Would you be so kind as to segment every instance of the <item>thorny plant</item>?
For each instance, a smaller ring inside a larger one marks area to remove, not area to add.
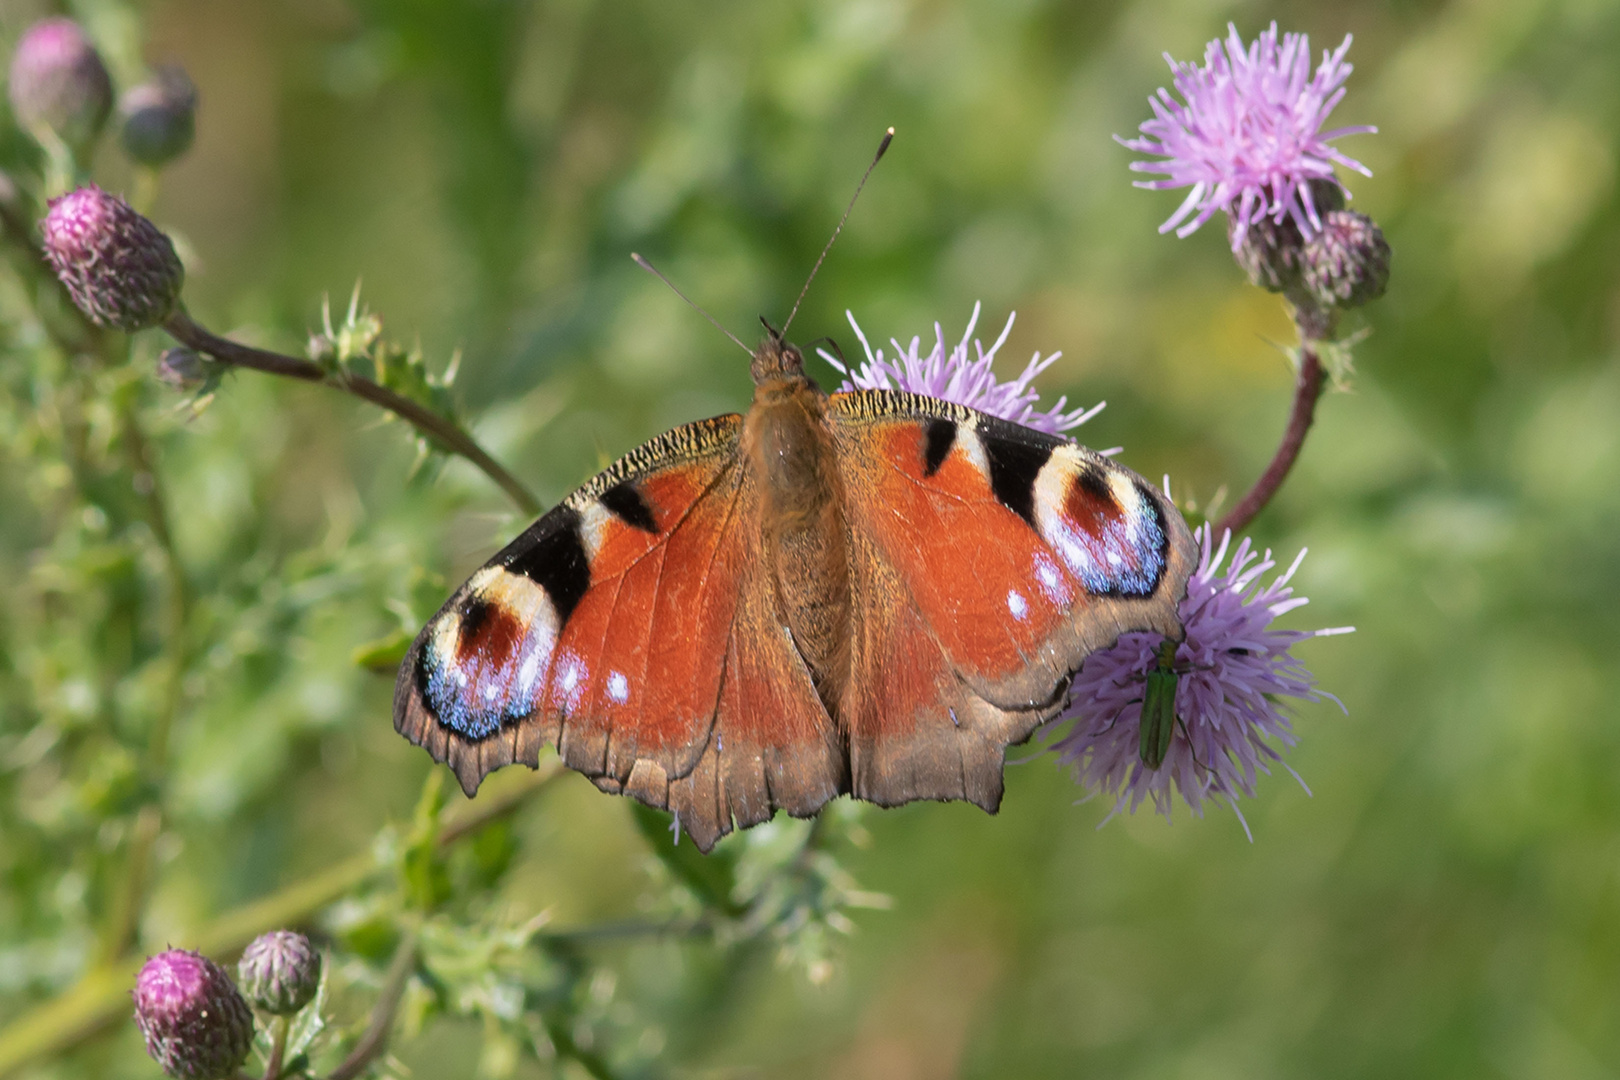
[[[699,940],[715,952],[714,995],[744,966],[771,954],[823,981],[852,910],[886,903],[852,883],[837,853],[865,839],[859,807],[837,802],[812,823],[780,819],[731,839],[709,858],[672,841],[666,814],[630,807],[654,857],[649,902],[638,920],[569,926],[495,902],[517,846],[511,817],[557,778],[556,760],[447,812],[443,769],[430,770],[412,820],[384,828],[367,850],[184,931],[180,945],[142,962],[149,902],[175,838],[250,793],[218,780],[220,746],[256,725],[280,742],[241,752],[280,755],[299,724],[319,727],[348,703],[288,702],[279,674],[304,663],[307,686],[320,684],[318,653],[387,672],[441,586],[361,535],[300,559],[283,559],[257,541],[252,515],[181,544],[172,514],[210,469],[157,460],[155,442],[262,373],[317,384],[358,398],[411,426],[423,476],[450,455],[468,460],[529,516],[540,502],[470,435],[452,394],[456,362],[436,376],[420,349],[398,346],[355,294],[338,322],[326,310],[303,358],[240,343],[199,325],[180,301],[184,270],[171,242],[145,218],[162,168],[188,148],[197,93],[183,73],[167,68],[127,93],[119,122],[136,178],[136,208],[86,182],[87,163],[112,109],[112,80],[81,28],[54,18],[25,34],[12,63],[12,110],[38,144],[0,185],[0,218],[10,275],[0,299],[9,336],[0,444],[22,473],[41,539],[18,618],[8,621],[0,689],[15,720],[0,734],[0,766],[10,805],[31,808],[7,859],[53,868],[7,947],[5,987],[48,999],[0,1028],[0,1076],[83,1042],[127,1012],[131,985],[148,1050],[172,1076],[350,1077],[391,1071],[388,1041],[448,1015],[483,1025],[485,1075],[508,1075],[522,1057],[574,1062],[594,1077],[653,1074],[671,1041],[684,1037],[615,1008],[614,974],[596,958],[604,943],[642,939]],[[1347,43],[1310,73],[1307,42],[1272,29],[1252,44],[1213,42],[1204,66],[1172,64],[1183,103],[1162,90],[1132,149],[1164,158],[1134,167],[1167,176],[1144,186],[1194,188],[1167,228],[1198,212],[1184,233],[1224,209],[1234,253],[1255,283],[1285,296],[1299,329],[1295,407],[1272,465],[1225,517],[1203,525],[1204,558],[1183,608],[1185,641],[1135,634],[1086,661],[1056,750],[1089,789],[1114,794],[1117,810],[1215,797],[1234,804],[1292,735],[1277,702],[1320,696],[1289,648],[1310,633],[1270,629],[1270,620],[1300,603],[1243,540],[1222,574],[1228,544],[1270,501],[1298,456],[1327,377],[1346,378],[1349,342],[1334,337],[1340,313],[1382,293],[1389,251],[1371,220],[1347,210],[1331,164],[1359,166],[1331,149],[1319,125],[1342,95]],[[990,369],[1003,338],[984,350],[970,326],[957,347],[870,349],[846,386],[904,386],[1053,430],[1071,430],[1096,410],[1038,410],[1031,382],[1054,357],[1034,359],[1019,379],[1002,383]],[[347,605],[394,609],[400,625],[377,641],[287,655],[294,632],[319,642],[326,610]],[[186,394],[185,409],[153,407],[157,380]],[[155,326],[179,342],[147,368]],[[243,953],[239,986],[210,958]]]

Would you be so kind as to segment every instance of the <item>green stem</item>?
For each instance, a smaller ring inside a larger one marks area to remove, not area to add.
[[[352,394],[394,413],[442,448],[465,458],[486,474],[527,514],[538,515],[542,507],[538,499],[455,423],[377,383],[359,376],[332,374],[311,361],[248,346],[217,336],[194,322],[184,310],[176,310],[163,326],[179,342],[222,363],[310,382],[320,383]]]
[[[546,1015],[543,1020],[548,1035],[559,1057],[575,1060],[594,1080],[618,1080],[603,1057],[593,1051],[585,1049],[578,1044],[562,1018]]]
[[[117,390],[131,484],[142,501],[149,528],[163,553],[168,593],[162,638],[166,652],[163,691],[147,741],[144,773],[152,798],[136,812],[125,868],[111,910],[101,954],[104,963],[120,958],[134,945],[149,883],[152,854],[163,826],[163,802],[170,736],[179,709],[186,658],[189,590],[169,524],[160,475],[132,399],[134,385]]]
[[[179,707],[185,662],[186,631],[190,605],[190,591],[172,532],[162,478],[149,441],[142,427],[133,400],[121,405],[124,436],[127,446],[133,486],[142,499],[149,527],[164,556],[167,591],[164,636],[170,655],[161,704],[155,725],[148,734],[147,765],[151,779],[160,778],[166,770],[170,732]]]
[[[415,968],[419,949],[418,932],[413,928],[404,935],[397,948],[365,1033],[347,1057],[330,1075],[328,1080],[351,1080],[362,1072],[370,1062],[385,1050],[397,1010],[408,979]]]
[[[138,808],[134,816],[123,871],[116,885],[100,950],[100,963],[111,963],[125,956],[134,943],[149,883],[153,853],[162,830],[162,810],[156,799]]]
[[[272,1022],[272,1047],[263,1076],[263,1080],[280,1080],[290,1025],[290,1019],[285,1016],[277,1016]]]

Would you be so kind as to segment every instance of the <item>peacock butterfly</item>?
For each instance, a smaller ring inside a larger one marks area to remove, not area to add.
[[[968,800],[993,813],[1002,799],[1004,752],[1064,709],[1071,677],[1086,656],[1132,630],[1181,635],[1177,610],[1197,551],[1179,511],[1137,474],[1071,441],[935,398],[885,389],[826,394],[804,373],[801,353],[771,327],[752,357],[752,408],[676,428],[633,450],[536,521],[463,584],[422,630],[404,659],[394,696],[395,729],[452,768],[469,797],[489,772],[516,761],[537,767],[543,744],[600,787],[670,811],[705,852],[728,832],[768,820],[778,808],[803,818],[842,793],[890,807],[916,800]]]

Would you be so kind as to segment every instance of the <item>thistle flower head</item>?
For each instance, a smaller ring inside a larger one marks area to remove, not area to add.
[[[1306,239],[1321,228],[1320,211],[1308,182],[1314,179],[1335,183],[1335,163],[1370,176],[1367,169],[1329,144],[1345,135],[1377,131],[1368,125],[1322,130],[1324,123],[1345,94],[1343,85],[1353,68],[1343,60],[1352,41],[1349,36],[1311,72],[1308,37],[1289,33],[1279,42],[1275,23],[1247,47],[1231,24],[1226,42],[1217,39],[1207,44],[1204,65],[1177,62],[1166,54],[1181,101],[1162,88],[1149,100],[1155,117],[1140,125],[1141,136],[1128,140],[1115,136],[1126,148],[1163,159],[1132,162],[1132,171],[1161,175],[1160,179],[1137,181],[1136,186],[1153,189],[1192,188],[1185,201],[1159,229],[1187,236],[1222,209],[1233,218],[1232,247],[1235,252],[1249,226],[1266,218],[1276,223],[1290,218]]]
[[[1258,556],[1245,537],[1222,569],[1232,536],[1212,552],[1210,526],[1199,528],[1203,556],[1179,609],[1187,635],[1174,651],[1174,727],[1161,763],[1154,769],[1143,762],[1141,729],[1143,702],[1150,675],[1160,669],[1161,636],[1155,633],[1126,633],[1111,647],[1089,655],[1073,680],[1071,706],[1057,723],[1069,723],[1068,730],[1047,747],[1074,768],[1077,782],[1091,791],[1115,797],[1113,812],[1136,810],[1146,798],[1167,818],[1176,792],[1198,816],[1206,799],[1220,799],[1236,807],[1238,795],[1254,795],[1257,776],[1282,759],[1279,750],[1296,742],[1289,719],[1279,708],[1280,701],[1338,700],[1315,688],[1315,679],[1290,649],[1311,637],[1349,632],[1350,627],[1310,631],[1275,629],[1273,620],[1308,602],[1288,585],[1305,554],[1303,550],[1286,571],[1264,584],[1259,579],[1277,566],[1269,551]]]
[[[1350,308],[1360,306],[1382,295],[1386,288],[1390,268],[1391,250],[1380,228],[1370,217],[1353,211],[1337,210],[1325,215],[1323,228],[1304,245],[1302,257],[1302,274],[1304,285],[1323,308]]]
[[[84,148],[100,133],[112,106],[113,93],[110,75],[96,50],[77,23],[63,16],[38,21],[23,34],[13,54],[9,76],[9,96],[14,114],[21,126],[37,134],[47,130],[73,148]]]
[[[845,312],[867,358],[857,369],[820,349],[820,355],[846,376],[839,390],[872,389],[894,389],[940,398],[1050,433],[1062,434],[1084,423],[1103,408],[1104,402],[1087,409],[1064,410],[1068,399],[1061,397],[1048,411],[1038,411],[1039,394],[1030,384],[1062,355],[1054,352],[1044,358],[1037,352],[1019,377],[1001,382],[991,370],[997,353],[1011,332],[1016,314],[1010,314],[1002,333],[988,349],[972,336],[982,308],[977,303],[960,342],[948,347],[939,324],[935,323],[936,341],[928,353],[922,353],[921,337],[913,337],[907,346],[892,338],[893,357],[886,356],[882,346],[874,350],[852,314]]]
[[[120,135],[123,148],[132,160],[154,168],[163,166],[182,155],[191,146],[195,133],[196,87],[184,70],[176,65],[167,65],[154,72],[151,78],[127,91],[120,102],[123,125]]]
[[[157,1061],[167,1075],[183,1080],[218,1080],[234,1076],[251,1049],[254,1026],[251,1011],[223,968],[196,952],[174,949],[149,958],[138,974],[133,994],[136,1022],[144,1037],[148,1053]]]
[[[314,997],[319,985],[321,972],[321,956],[306,936],[290,931],[275,931],[263,934],[250,943],[240,959],[238,973],[244,993],[255,1005],[274,1015],[290,1015],[296,1013]]]
[[[184,269],[168,237],[124,201],[91,184],[50,201],[48,213],[41,226],[45,256],[77,306],[96,325],[133,331],[159,324],[174,310],[184,279]]]

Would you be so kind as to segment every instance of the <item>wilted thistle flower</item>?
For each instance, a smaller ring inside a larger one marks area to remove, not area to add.
[[[1257,775],[1282,759],[1276,745],[1291,746],[1295,741],[1290,721],[1279,707],[1281,700],[1312,701],[1338,699],[1315,688],[1313,676],[1290,651],[1297,643],[1314,637],[1350,632],[1351,627],[1304,631],[1272,628],[1273,620],[1307,603],[1288,584],[1304,557],[1303,549],[1286,571],[1265,585],[1258,580],[1277,565],[1268,550],[1262,557],[1243,538],[1222,573],[1231,538],[1228,532],[1213,554],[1208,524],[1196,532],[1202,543],[1202,558],[1179,608],[1187,635],[1175,650],[1175,726],[1161,764],[1155,769],[1142,760],[1141,717],[1146,684],[1159,665],[1162,636],[1156,633],[1128,632],[1113,646],[1089,655],[1072,683],[1070,708],[1056,724],[1069,723],[1068,730],[1047,747],[1074,768],[1077,782],[1090,791],[1115,796],[1114,812],[1133,811],[1147,798],[1168,818],[1176,791],[1196,816],[1207,799],[1223,799],[1238,812],[1236,797],[1254,794]]]
[[[1140,125],[1141,137],[1127,140],[1115,136],[1126,148],[1163,159],[1130,163],[1133,171],[1162,175],[1162,179],[1138,181],[1135,186],[1153,189],[1192,187],[1190,194],[1159,230],[1188,236],[1220,209],[1232,216],[1232,250],[1236,251],[1249,227],[1265,218],[1278,223],[1290,218],[1303,237],[1310,238],[1322,225],[1309,180],[1334,182],[1334,163],[1371,175],[1365,167],[1328,144],[1345,135],[1377,131],[1369,125],[1322,131],[1322,126],[1344,95],[1343,84],[1353,67],[1343,61],[1351,42],[1350,36],[1311,73],[1308,38],[1301,34],[1285,34],[1280,47],[1275,23],[1248,47],[1230,24],[1227,42],[1216,39],[1207,45],[1204,65],[1177,62],[1166,54],[1181,101],[1162,88],[1149,101],[1156,117]]]
[[[1348,210],[1338,210],[1325,215],[1323,228],[1305,244],[1302,260],[1304,284],[1318,304],[1324,307],[1350,308],[1362,305],[1383,295],[1387,284],[1391,254],[1390,248],[1377,224],[1365,215]]]
[[[147,1050],[169,1076],[187,1080],[219,1080],[234,1076],[247,1057],[252,1043],[254,1027],[251,1011],[224,969],[195,951],[173,949],[151,957],[139,971],[133,993],[136,1022],[145,1038]]]
[[[1065,413],[1066,397],[1062,397],[1046,412],[1037,411],[1038,394],[1031,382],[1062,355],[1056,352],[1044,357],[1036,353],[1020,376],[1003,383],[991,371],[996,354],[1011,332],[1015,316],[1011,314],[1001,334],[988,349],[972,337],[981,309],[977,303],[961,340],[955,346],[947,347],[940,324],[935,323],[936,341],[929,353],[921,353],[921,339],[914,336],[907,347],[892,339],[894,358],[886,357],[881,346],[874,352],[852,313],[845,313],[865,352],[867,360],[854,370],[822,349],[819,354],[847,377],[839,390],[868,389],[895,389],[940,398],[1057,435],[1079,426],[1099,412],[1105,403]]]
[[[62,16],[37,22],[23,34],[13,54],[9,77],[9,96],[14,114],[21,125],[37,135],[48,131],[72,148],[83,149],[101,132],[113,103],[112,81],[99,55],[77,23]]]
[[[168,237],[124,201],[91,184],[50,201],[48,215],[41,224],[45,256],[77,306],[95,324],[133,331],[159,324],[174,310],[183,284],[184,269]]]
[[[254,1005],[274,1015],[291,1015],[303,1008],[315,995],[319,985],[321,972],[321,956],[306,936],[290,931],[275,931],[260,935],[245,949],[238,966],[238,975],[244,992]]]
[[[149,80],[129,90],[120,100],[120,111],[123,117],[121,141],[128,156],[136,162],[155,168],[165,165],[189,150],[194,137],[197,97],[195,85],[183,69],[175,65],[167,65],[158,69]]]

